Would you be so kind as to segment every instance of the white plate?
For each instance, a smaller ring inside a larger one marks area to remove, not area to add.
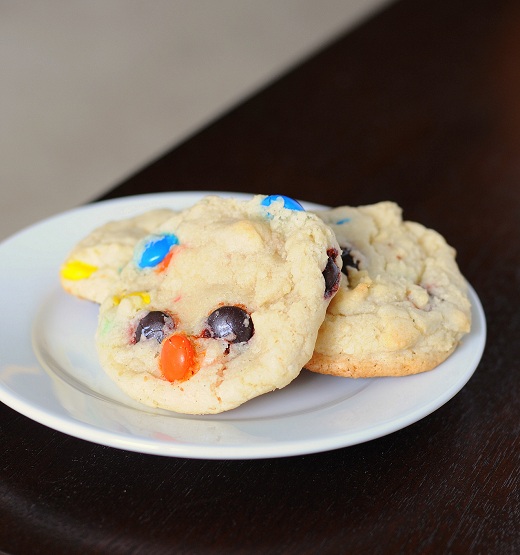
[[[74,244],[93,229],[111,219],[125,218],[158,206],[181,208],[191,205],[205,193],[181,192],[130,197],[94,204],[67,212],[30,227],[0,244],[0,284],[3,328],[0,337],[0,400],[15,410],[40,423],[75,437],[125,450],[169,456],[214,459],[240,459],[276,457],[318,452],[357,444],[388,434],[413,423],[431,413],[449,400],[466,384],[478,365],[485,345],[486,323],[481,304],[474,290],[470,288],[473,311],[473,330],[449,359],[432,372],[408,377],[356,380],[318,375],[305,371],[288,387],[255,399],[227,413],[209,416],[185,416],[144,407],[129,399],[106,377],[98,363],[94,345],[97,305],[76,299],[61,291],[57,270]]]

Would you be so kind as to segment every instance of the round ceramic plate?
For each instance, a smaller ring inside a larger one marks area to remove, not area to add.
[[[473,316],[472,330],[452,356],[432,372],[400,378],[350,379],[319,375],[304,370],[297,379],[284,389],[258,397],[229,412],[208,416],[187,416],[142,406],[127,397],[107,377],[98,363],[94,341],[98,306],[72,297],[61,290],[58,277],[59,268],[71,248],[94,228],[110,220],[126,218],[152,208],[163,207],[181,209],[194,203],[206,193],[180,192],[138,196],[97,203],[69,211],[28,228],[0,244],[0,285],[4,326],[0,338],[0,400],[15,410],[40,423],[75,437],[120,449],[169,456],[214,459],[245,459],[287,456],[318,452],[357,444],[391,433],[423,418],[447,402],[466,384],[478,365],[485,345],[486,323],[481,304],[474,290],[470,287]],[[218,192],[222,196],[251,196]]]

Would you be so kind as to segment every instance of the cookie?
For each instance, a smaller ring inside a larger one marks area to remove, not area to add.
[[[315,215],[305,211],[291,199],[258,195],[247,201],[210,196],[169,219],[136,245],[133,258],[122,271],[112,295],[101,304],[96,340],[100,360],[107,374],[131,397],[146,405],[189,414],[210,414],[232,409],[253,398],[287,385],[295,378],[312,355],[317,334],[329,303],[339,287],[341,261],[339,246],[331,230]]]
[[[325,320],[319,332],[313,357],[305,367],[319,373],[353,377],[398,376],[428,371],[444,361],[456,348],[462,336],[470,330],[470,304],[467,293],[467,285],[457,266],[454,250],[439,233],[415,222],[403,221],[401,208],[391,202],[383,202],[372,205],[357,207],[341,207],[317,213],[334,230],[342,251],[343,267],[339,291],[329,306]]]
[[[118,279],[120,270],[127,264],[132,257],[135,245],[138,241],[171,216],[175,212],[168,209],[158,209],[149,211],[138,216],[118,221],[110,222],[94,230],[76,245],[67,257],[60,270],[60,280],[63,288],[69,293],[78,297],[98,303],[102,302],[108,294],[113,283]]]

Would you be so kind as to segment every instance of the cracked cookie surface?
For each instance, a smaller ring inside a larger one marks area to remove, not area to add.
[[[234,408],[254,397],[288,385],[299,373],[312,354],[318,331],[330,301],[338,288],[341,263],[339,246],[333,233],[317,216],[304,210],[286,208],[282,198],[264,206],[266,197],[259,195],[248,201],[210,196],[170,218],[137,243],[131,260],[122,271],[111,295],[101,304],[96,342],[102,365],[110,377],[131,397],[144,404],[182,413],[199,414],[217,413]]]
[[[329,306],[325,320],[319,332],[314,354],[306,367],[314,372],[351,377],[400,376],[430,370],[442,362],[453,352],[463,335],[470,331],[470,305],[467,293],[467,285],[455,261],[455,251],[440,234],[415,222],[403,221],[400,207],[391,202],[381,202],[373,205],[355,207],[340,207],[316,213],[334,230],[342,251],[343,273],[339,290]]]

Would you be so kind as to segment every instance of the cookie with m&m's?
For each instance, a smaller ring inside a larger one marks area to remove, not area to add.
[[[138,241],[171,216],[175,211],[168,209],[154,209],[134,217],[116,221],[111,221],[95,229],[75,246],[67,257],[60,270],[60,280],[63,288],[72,295],[98,303],[102,302],[108,294],[113,283],[118,279],[120,270],[126,265],[133,255],[135,245]]]
[[[313,358],[305,365],[308,369],[320,373],[351,377],[400,376],[430,370],[446,359],[455,349],[464,335],[469,332],[471,323],[467,285],[457,265],[454,250],[439,233],[416,222],[403,221],[401,208],[393,202],[381,202],[373,205],[354,207],[340,207],[316,213],[334,230],[342,251],[343,267],[339,291],[330,304],[323,324],[319,332]]]
[[[290,199],[258,195],[247,201],[209,196],[170,218],[137,243],[132,259],[122,271],[112,295],[101,304],[96,340],[101,363],[108,375],[131,397],[147,405],[183,413],[198,414],[217,413],[234,408],[255,397],[286,386],[295,379],[312,355],[317,334],[327,308],[339,285],[341,262],[339,246],[330,228],[320,219]]]

